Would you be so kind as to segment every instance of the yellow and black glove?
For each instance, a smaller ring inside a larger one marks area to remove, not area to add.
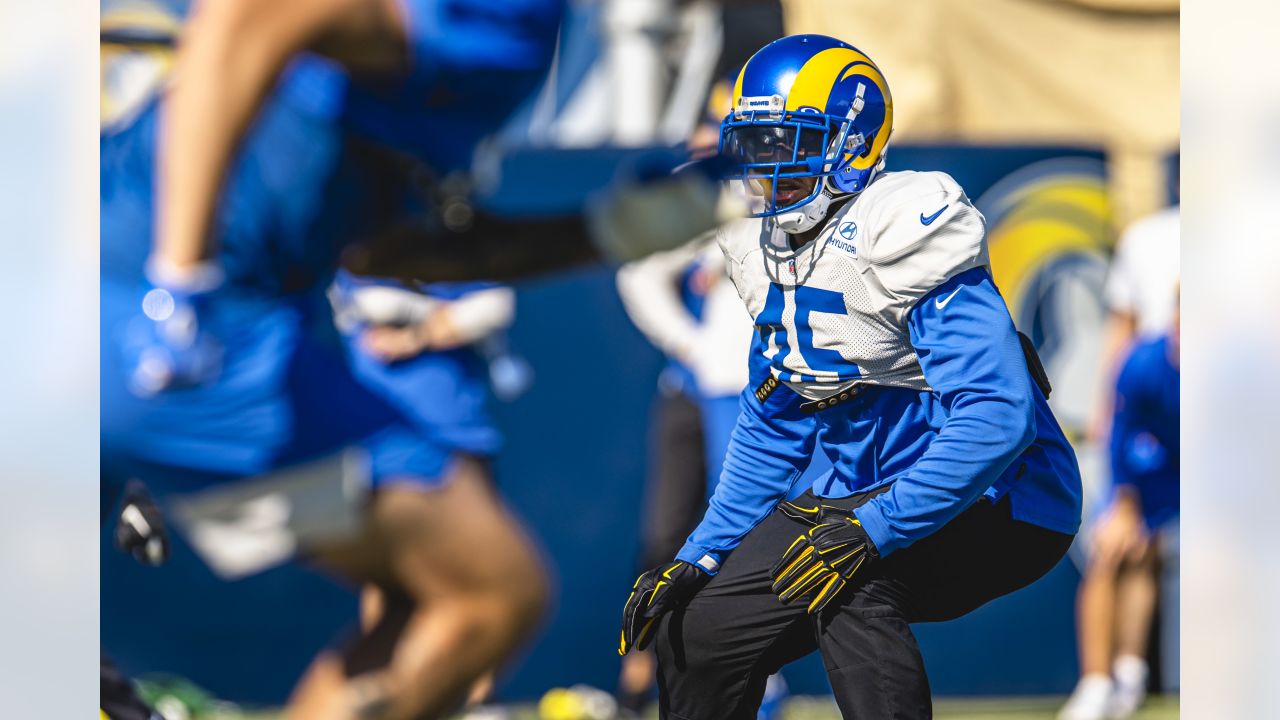
[[[636,581],[624,608],[619,655],[624,655],[631,649],[645,650],[652,641],[656,624],[664,613],[684,606],[710,580],[710,576],[693,565],[682,561],[674,561],[642,573]]]
[[[812,527],[792,543],[771,572],[773,591],[785,605],[799,598],[809,597],[808,614],[818,613],[845,588],[855,573],[867,563],[879,558],[875,546],[852,511],[826,505],[808,507],[785,501],[778,508],[785,514]]]

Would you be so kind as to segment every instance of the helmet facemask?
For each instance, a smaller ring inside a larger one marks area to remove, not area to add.
[[[824,219],[833,200],[862,191],[882,168],[888,130],[884,125],[884,106],[872,98],[880,91],[867,77],[851,78],[843,85],[848,99],[836,106],[846,110],[841,114],[828,114],[808,105],[789,111],[782,95],[760,97],[739,96],[736,108],[722,121],[720,151],[738,163],[736,175],[730,178],[744,189],[754,217],[772,217],[780,228],[789,233],[805,232]],[[876,156],[872,159],[873,141],[883,132],[887,136],[874,144]],[[862,130],[870,127],[871,138]]]

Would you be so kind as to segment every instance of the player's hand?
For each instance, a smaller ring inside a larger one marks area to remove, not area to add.
[[[624,655],[632,649],[645,650],[652,641],[655,627],[663,614],[682,607],[710,580],[710,576],[691,564],[681,561],[674,561],[642,573],[638,578],[624,607],[619,655]]]
[[[406,326],[375,325],[367,327],[360,336],[360,346],[375,357],[387,363],[410,359],[428,351],[446,351],[466,345],[466,340],[454,323],[447,303],[442,303],[440,307],[419,322]]]
[[[170,542],[167,528],[161,513],[144,486],[136,480],[130,480],[125,487],[121,509],[118,515],[114,538],[117,549],[132,555],[141,564],[158,567],[169,558]]]
[[[222,344],[211,335],[204,323],[209,297],[221,286],[222,277],[220,269],[210,267],[197,270],[190,275],[178,278],[171,273],[162,279],[153,278],[141,304],[144,318],[128,341],[131,358],[130,387],[137,395],[149,396],[169,389],[199,385],[215,379],[221,370]]]
[[[415,357],[426,351],[430,347],[424,327],[417,325],[403,327],[378,325],[365,328],[359,338],[360,347],[369,354],[385,363],[397,362]]]
[[[810,598],[807,610],[810,614],[818,613],[845,588],[856,572],[868,562],[879,558],[874,545],[852,511],[826,505],[804,506],[785,501],[778,507],[783,513],[811,527],[792,543],[771,572],[773,590],[785,605],[801,598]]]

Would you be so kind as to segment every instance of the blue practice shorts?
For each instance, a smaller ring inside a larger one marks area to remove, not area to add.
[[[487,457],[496,454],[501,444],[501,437],[489,410],[488,363],[478,352],[470,348],[425,353],[388,364],[359,349],[356,335],[344,337],[352,372],[359,381],[399,411],[423,434],[434,442],[474,456]]]

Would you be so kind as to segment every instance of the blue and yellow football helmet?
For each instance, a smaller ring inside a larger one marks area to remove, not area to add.
[[[865,53],[835,38],[814,34],[785,37],[762,48],[747,61],[733,86],[731,110],[721,124],[720,151],[738,162],[737,178],[761,201],[753,217],[775,217],[781,228],[789,232],[806,231],[824,217],[832,198],[862,191],[882,168],[892,125],[892,102],[887,82],[878,67]],[[803,179],[816,178],[811,190]]]

